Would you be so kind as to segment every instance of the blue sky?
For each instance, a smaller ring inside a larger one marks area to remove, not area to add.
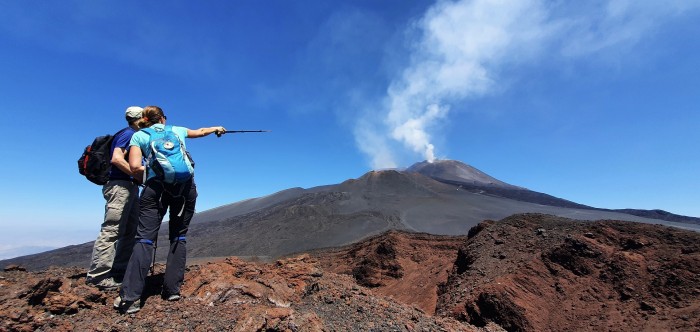
[[[83,148],[96,136],[115,132],[124,126],[123,110],[130,105],[157,105],[163,107],[170,123],[191,128],[222,125],[230,129],[272,129],[272,133],[208,137],[187,142],[197,164],[198,211],[284,189],[338,183],[375,169],[410,166],[414,162],[435,158],[460,160],[506,182],[596,207],[658,209],[700,217],[700,157],[698,153],[700,108],[700,1],[601,1],[584,2],[531,0],[515,1],[210,1],[204,2],[0,1],[0,106],[4,128],[0,222],[0,259],[24,251],[20,247],[57,247],[95,240],[102,219],[104,204],[99,188],[77,175],[76,162]]]

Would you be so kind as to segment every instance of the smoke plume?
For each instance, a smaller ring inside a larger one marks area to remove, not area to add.
[[[621,49],[633,46],[658,22],[700,6],[681,1],[663,2],[641,2],[622,0],[597,1],[591,4],[587,3],[535,0],[461,0],[457,1],[437,1],[411,28],[414,38],[411,43],[409,62],[390,83],[380,107],[356,123],[355,133],[358,146],[370,157],[373,169],[394,167],[403,151],[409,150],[413,160],[417,154],[429,161],[435,160],[437,151],[431,133],[448,119],[451,104],[470,98],[478,98],[502,88],[503,67],[514,68],[521,64],[542,61],[543,55],[572,59],[587,56],[613,48]]]

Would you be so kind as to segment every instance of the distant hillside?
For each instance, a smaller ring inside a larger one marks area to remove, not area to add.
[[[693,224],[700,225],[700,218],[680,215],[675,214],[662,210],[654,209],[656,210],[629,209],[613,209],[608,211],[619,212],[642,217],[647,218],[668,221],[684,223],[689,223]]]

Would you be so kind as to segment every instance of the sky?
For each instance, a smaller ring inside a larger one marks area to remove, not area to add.
[[[125,126],[124,111],[129,106],[159,105],[168,117],[168,123],[194,129],[220,125],[232,130],[272,130],[268,133],[211,136],[186,142],[197,164],[198,211],[291,188],[336,184],[371,170],[407,167],[422,160],[453,159],[467,163],[504,182],[599,208],[661,209],[678,214],[700,217],[700,129],[700,0],[636,1],[483,0],[439,1],[416,0],[192,1],[145,2],[0,0],[0,106],[3,128],[0,203],[0,259],[95,240],[103,218],[104,202],[100,188],[77,174],[77,160],[85,147],[97,136],[115,132]]]

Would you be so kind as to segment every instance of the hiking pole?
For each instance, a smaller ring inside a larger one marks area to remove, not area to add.
[[[151,275],[154,275],[154,269],[155,265],[156,255],[157,245],[158,237],[157,235],[153,244],[153,249],[154,247],[153,254],[153,258],[152,262],[151,269],[150,268]]]
[[[220,132],[216,132],[217,137],[221,137],[223,135],[221,134],[230,133],[256,133],[267,132],[271,132],[271,130],[226,130],[228,131]]]

